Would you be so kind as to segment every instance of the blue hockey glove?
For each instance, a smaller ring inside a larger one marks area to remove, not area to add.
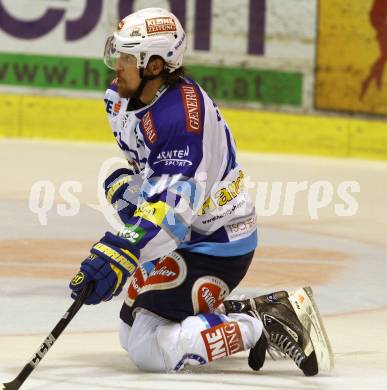
[[[137,207],[138,197],[142,181],[141,177],[130,169],[120,168],[115,171],[106,179],[104,183],[105,195],[108,201],[117,211],[122,222],[127,223],[129,219],[133,214]]]
[[[120,293],[128,277],[132,275],[138,266],[138,250],[134,250],[131,246],[128,241],[112,234],[107,232],[100,242],[96,243],[90,250],[91,253],[81,264],[80,270],[72,279],[69,286],[72,291],[71,297],[75,299],[84,286],[94,280],[94,287],[85,301],[85,304],[97,304],[103,301],[107,301]]]

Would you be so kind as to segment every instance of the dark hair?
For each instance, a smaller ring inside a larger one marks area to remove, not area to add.
[[[163,78],[164,82],[168,87],[172,87],[176,85],[181,79],[182,77],[186,76],[186,69],[182,66],[172,72],[168,72],[168,70],[164,69],[160,74]],[[165,60],[160,56],[154,55],[155,56],[151,56],[149,61],[151,61],[156,58],[162,59],[165,64]]]
[[[162,71],[162,75],[164,79],[164,83],[169,87],[173,87],[174,86],[180,81],[182,77],[186,76],[186,69],[182,66],[170,73],[166,70]]]

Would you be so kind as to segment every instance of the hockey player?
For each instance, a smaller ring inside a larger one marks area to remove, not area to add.
[[[306,376],[318,373],[319,357],[310,334],[310,313],[315,313],[310,291],[301,289],[296,296],[281,292],[245,301],[223,301],[247,273],[257,244],[256,215],[245,184],[245,173],[236,158],[235,143],[228,127],[214,102],[196,82],[185,75],[182,65],[188,38],[174,14],[159,8],[148,8],[129,15],[119,23],[117,30],[107,41],[105,49],[105,64],[116,71],[117,77],[106,92],[105,101],[109,121],[118,144],[129,162],[129,167],[116,170],[105,181],[106,198],[117,210],[124,225],[118,234],[108,233],[91,248],[90,254],[81,264],[80,271],[70,283],[73,298],[90,281],[95,286],[85,303],[97,304],[119,294],[129,276],[131,280],[121,314],[120,343],[138,368],[150,371],[178,371],[188,364],[203,364],[250,348],[249,365],[257,371],[263,364],[267,347],[273,347],[291,357]],[[312,310],[305,316],[305,308]]]

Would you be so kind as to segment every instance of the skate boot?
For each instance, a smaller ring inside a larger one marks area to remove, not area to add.
[[[306,376],[312,376],[317,374],[319,370],[325,369],[330,370],[333,365],[333,357],[330,345],[314,300],[312,291],[309,286],[298,290],[294,293],[289,295],[287,291],[281,291],[270,294],[244,300],[224,300],[225,313],[245,313],[260,319],[264,325],[263,334],[254,347],[250,350],[248,362],[250,367],[254,370],[258,370],[264,365],[266,350],[274,359],[276,354],[287,356],[293,360]]]

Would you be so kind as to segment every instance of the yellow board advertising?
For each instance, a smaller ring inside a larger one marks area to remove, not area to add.
[[[387,0],[319,0],[318,40],[315,103],[317,109],[325,109],[376,114],[387,114],[387,51]]]

